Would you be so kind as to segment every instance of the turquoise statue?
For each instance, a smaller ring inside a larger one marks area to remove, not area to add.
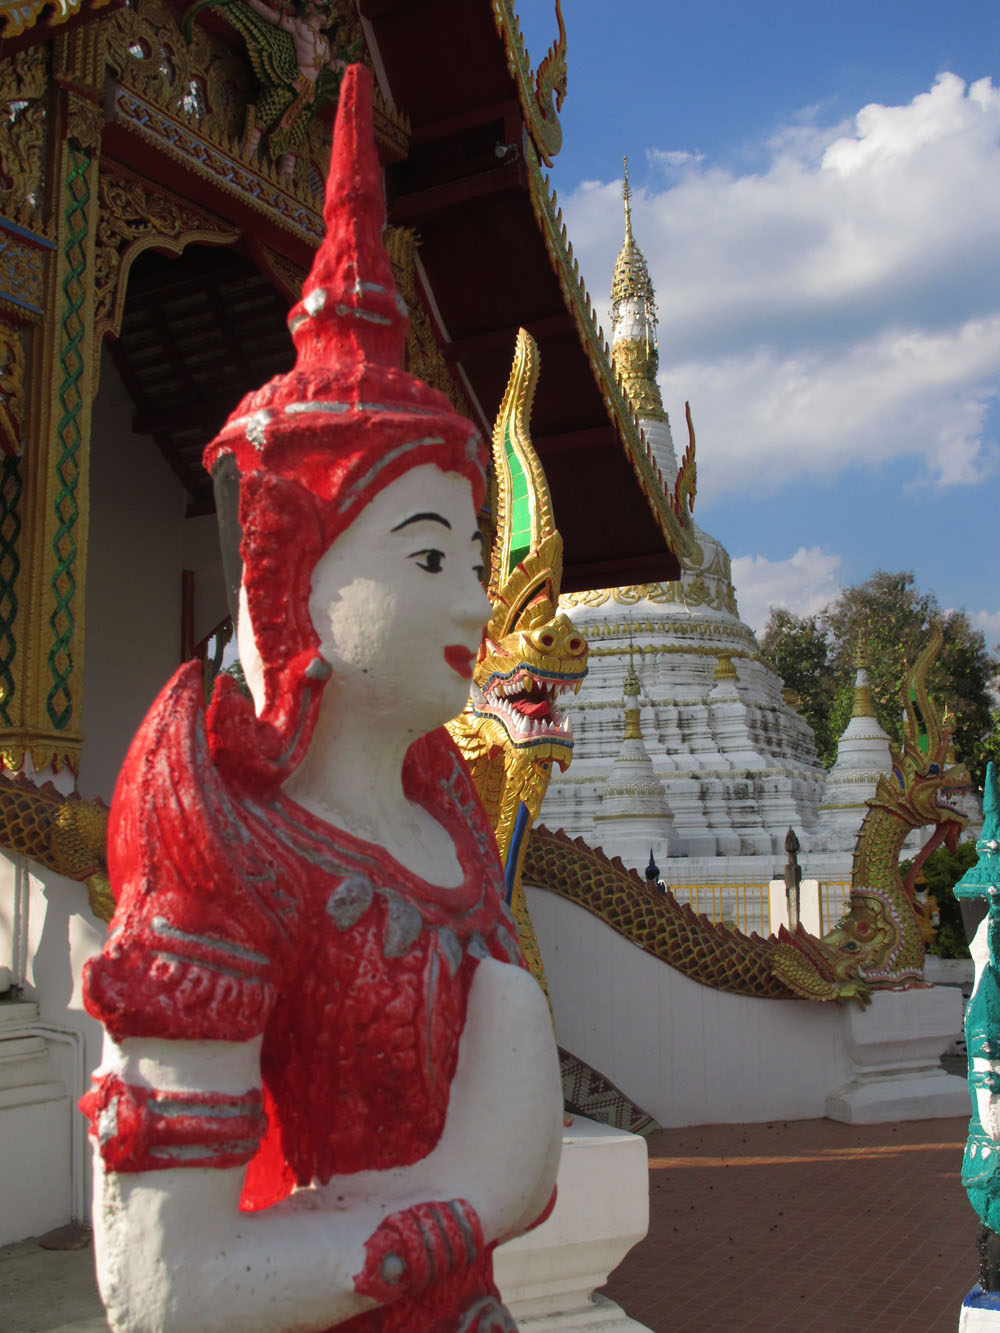
[[[1000,1329],[1000,795],[994,763],[988,765],[984,790],[984,825],[977,844],[978,860],[954,887],[958,899],[985,898],[988,910],[970,946],[975,966],[975,983],[965,1022],[972,1113],[961,1179],[980,1222],[977,1240],[979,1255],[979,1282],[964,1300],[960,1328],[969,1330],[995,1326]]]

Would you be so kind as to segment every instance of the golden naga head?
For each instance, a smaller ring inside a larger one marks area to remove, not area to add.
[[[948,762],[951,738],[927,689],[928,673],[942,645],[943,637],[940,625],[934,622],[930,635],[910,673],[907,684],[902,748],[892,750],[892,772],[880,778],[872,804],[889,810],[915,829],[931,823],[940,827],[934,844],[944,841],[953,851],[968,818],[947,800],[949,795],[971,787],[971,778],[964,764]]]
[[[523,328],[519,333],[509,382],[493,431],[493,453],[497,484],[497,538],[493,548],[488,594],[494,608],[475,667],[469,705],[479,733],[490,748],[510,745],[536,760],[557,762],[564,770],[572,756],[573,741],[570,720],[559,708],[556,700],[569,691],[577,691],[587,671],[587,644],[567,616],[557,611],[562,571],[562,540],[555,528],[547,482],[529,436],[530,411],[538,375],[538,353],[534,341]]]
[[[823,937],[823,943],[832,951],[831,968],[834,977],[839,981],[845,980],[872,958],[885,958],[900,937],[900,927],[894,916],[894,906],[886,896],[869,892],[852,899],[851,911]]]

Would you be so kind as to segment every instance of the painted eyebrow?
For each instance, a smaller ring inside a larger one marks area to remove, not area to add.
[[[486,542],[485,536],[479,529],[470,536],[470,541],[478,541],[480,545],[481,549],[485,550]]]
[[[433,512],[420,512],[409,517],[390,530],[394,533],[399,531],[410,525],[423,521],[429,521],[439,523],[447,529],[451,531],[451,524],[445,517]]]

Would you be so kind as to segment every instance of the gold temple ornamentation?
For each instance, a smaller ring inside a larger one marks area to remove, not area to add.
[[[159,250],[178,254],[190,243],[227,245],[239,240],[240,232],[236,227],[192,208],[189,204],[138,178],[103,172],[99,183],[101,208],[94,268],[95,280],[95,336],[99,341],[108,333],[116,336],[120,329],[129,270],[135,259],[146,249],[155,245]]]
[[[17,225],[36,232],[42,228],[42,192],[49,69],[49,54],[47,46],[36,46],[0,62],[0,213]]]
[[[107,5],[108,0],[8,0],[0,9],[0,38],[14,38],[33,28],[43,14],[45,22],[51,26],[62,24],[85,8],[97,10]]]
[[[551,167],[562,145],[562,130],[559,117],[566,94],[568,73],[566,33],[560,0],[555,1],[557,36],[534,74],[517,17],[510,0],[493,0],[493,12],[496,25],[504,41],[509,69],[517,84],[521,106],[534,146],[545,165]]]
[[[460,413],[472,420],[476,419],[468,400],[459,388],[448,366],[434,333],[430,317],[421,294],[417,271],[418,234],[410,228],[389,226],[384,230],[383,239],[399,292],[406,304],[410,321],[407,337],[404,364],[409,372],[445,394]]]
[[[26,360],[22,332],[16,327],[12,327],[0,321],[0,452],[9,455],[19,455],[21,451],[25,408],[26,372]]]

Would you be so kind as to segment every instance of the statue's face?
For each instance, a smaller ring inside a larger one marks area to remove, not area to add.
[[[484,556],[468,479],[427,464],[408,472],[381,491],[321,558],[313,572],[309,611],[320,640],[320,652],[334,670],[327,689],[333,707],[350,707],[383,723],[388,716],[410,738],[425,734],[461,711],[468,692],[473,663],[491,607],[480,584]]]

